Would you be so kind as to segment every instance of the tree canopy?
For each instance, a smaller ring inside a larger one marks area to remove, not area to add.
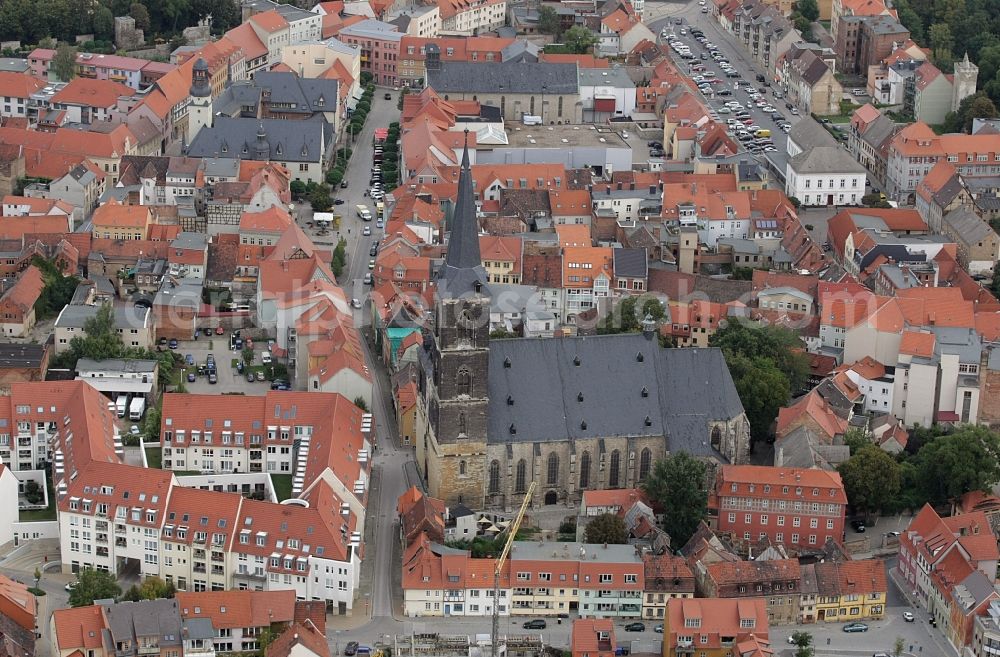
[[[32,260],[32,264],[40,270],[45,285],[34,305],[36,318],[40,320],[56,316],[71,300],[80,280],[74,276],[64,276],[53,263],[36,255]]]
[[[0,5],[0,39],[18,39],[25,43],[37,43],[45,37],[53,37],[59,40],[72,43],[77,35],[92,33],[101,34],[100,24],[109,13],[112,17],[130,15],[136,19],[136,26],[144,31],[147,38],[158,36],[169,37],[186,27],[195,25],[199,19],[211,14],[213,31],[219,33],[240,24],[241,14],[239,3],[234,0],[103,0],[96,2],[89,0],[4,0]]]
[[[767,437],[780,408],[785,405],[792,394],[804,388],[809,376],[809,363],[799,338],[791,331],[782,327],[758,325],[730,320],[711,337],[709,345],[721,348],[750,424],[752,437],[757,440]]]
[[[628,542],[628,533],[624,520],[616,514],[610,513],[604,513],[593,518],[587,525],[584,532],[584,542],[594,544],[624,544]]]
[[[689,540],[706,514],[707,503],[706,476],[706,465],[686,451],[677,451],[656,462],[650,474],[642,484],[642,488],[652,500],[658,503],[664,510],[663,528],[670,535],[672,545],[679,548]]]
[[[70,591],[69,600],[70,607],[79,607],[92,605],[96,599],[115,599],[122,593],[114,575],[108,572],[86,568],[79,571],[77,575],[77,581]]]
[[[952,433],[935,438],[921,447],[915,458],[915,464],[919,481],[928,502],[932,504],[939,504],[951,501],[968,492],[976,490],[989,491],[1000,479],[1000,436],[984,427],[965,425]]]
[[[996,118],[1000,115],[994,103],[985,91],[980,91],[962,100],[957,111],[948,113],[945,118],[943,128],[945,132],[960,132],[971,133],[973,120],[977,118]]]
[[[864,513],[869,517],[887,507],[900,490],[901,476],[900,465],[887,453],[874,444],[869,443],[858,448],[848,460],[840,465],[838,469],[841,475],[848,500],[855,509]]]
[[[84,323],[83,332],[72,339],[67,349],[54,358],[52,366],[73,369],[80,358],[88,358],[96,360],[119,358],[145,359],[158,361],[160,366],[161,380],[168,379],[175,366],[174,353],[169,351],[158,352],[140,348],[127,347],[115,329],[113,309],[110,304],[105,304],[100,307],[95,315]]]

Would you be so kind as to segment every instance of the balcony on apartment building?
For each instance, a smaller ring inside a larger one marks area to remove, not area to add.
[[[116,537],[115,542],[116,547],[127,547],[127,539],[123,537],[120,536]]]
[[[196,573],[205,574],[207,571],[205,563],[195,562],[192,570]]]

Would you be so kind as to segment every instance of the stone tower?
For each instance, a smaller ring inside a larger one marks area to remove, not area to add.
[[[952,106],[951,111],[957,111],[962,100],[974,94],[977,88],[978,74],[979,70],[977,66],[970,61],[966,52],[962,61],[954,63],[954,76]]]
[[[487,274],[481,262],[478,223],[471,173],[466,133],[466,140],[458,186],[457,200],[451,224],[446,259],[436,278],[437,289],[435,335],[433,355],[435,397],[431,399],[430,417],[434,442],[425,451],[424,469],[431,494],[444,499],[449,505],[463,502],[477,509],[483,503],[487,424],[490,296],[487,286]]]
[[[192,142],[200,130],[204,127],[211,127],[213,114],[212,109],[212,94],[208,66],[204,59],[199,57],[192,69],[192,83],[189,93],[191,98],[188,110],[188,143]]]

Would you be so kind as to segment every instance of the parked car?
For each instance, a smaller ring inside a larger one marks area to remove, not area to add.
[[[376,242],[371,245],[369,252],[370,256],[374,256],[377,255],[378,249],[378,243]]]
[[[256,373],[256,380],[259,381],[263,381],[265,380],[265,376],[263,371],[259,369]]]
[[[664,632],[664,628],[663,624],[657,624],[654,628],[654,632],[657,633],[663,634]]]
[[[851,527],[858,533],[865,533],[866,527],[864,521],[860,519],[855,519],[850,521]]]
[[[854,633],[867,632],[869,628],[867,624],[859,622],[854,622],[843,626],[842,631],[849,633]]]
[[[177,349],[179,345],[178,341],[175,339],[170,339],[168,347],[173,350]]]
[[[357,641],[350,641],[345,645],[344,655],[348,657],[352,657],[356,654],[358,646],[359,645]]]
[[[187,374],[187,382],[192,383],[196,381],[196,376],[195,372],[189,371]]]
[[[904,611],[902,615],[903,618],[905,622],[914,622],[915,618],[914,614],[908,611]]]
[[[545,619],[534,619],[524,623],[523,626],[524,629],[545,629],[547,625]]]
[[[253,383],[256,379],[256,378],[253,372],[248,371],[246,375],[246,378],[247,382]]]
[[[645,625],[640,622],[634,622],[626,625],[624,629],[628,632],[641,632],[645,631]]]
[[[209,374],[209,383],[215,385],[213,384],[217,384],[218,380],[217,374],[214,371]]]
[[[225,333],[225,329],[221,326],[217,326],[215,330],[216,335],[222,335]]]
[[[136,436],[140,435],[140,430],[138,426],[134,424],[130,426],[129,432],[132,436]]]
[[[384,95],[384,99],[386,100],[390,100],[392,99],[392,95],[390,92],[386,92]]]
[[[194,360],[193,355],[189,354],[185,354],[185,362],[188,366],[192,366],[194,364]]]

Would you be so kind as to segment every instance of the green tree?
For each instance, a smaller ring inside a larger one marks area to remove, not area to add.
[[[939,504],[956,499],[967,492],[975,490],[987,491],[1000,480],[1000,436],[984,427],[965,425],[953,433],[939,437],[923,446],[916,456],[916,463],[923,492],[930,503]]]
[[[558,15],[554,8],[548,5],[544,5],[539,8],[538,15],[538,27],[539,31],[545,34],[553,35],[558,37],[560,22]]]
[[[51,61],[50,68],[51,72],[62,81],[68,81],[76,76],[76,49],[66,43],[60,43]]]
[[[790,395],[788,379],[769,358],[749,356],[741,353],[726,354],[726,361],[736,389],[749,421],[753,440],[764,440],[771,435],[772,427],[780,409],[788,402]]]
[[[148,9],[141,2],[133,2],[129,9],[129,15],[136,21],[136,28],[145,31],[149,31],[151,24],[150,17]]]
[[[40,270],[44,283],[42,291],[34,305],[35,314],[38,319],[45,319],[56,316],[72,298],[79,283],[79,279],[74,276],[64,276],[57,266],[46,259],[37,256],[32,259],[32,264]]]
[[[77,583],[72,589],[69,596],[69,603],[71,607],[79,607],[92,605],[97,599],[114,599],[122,592],[113,574],[88,568],[84,568],[77,573]]]
[[[148,442],[158,442],[160,437],[161,408],[158,404],[148,409],[143,424],[143,433]]]
[[[664,520],[663,527],[670,536],[672,544],[679,548],[687,542],[697,529],[699,524],[705,518],[707,505],[706,476],[706,465],[686,451],[678,451],[671,453],[656,462],[649,476],[641,485],[650,498],[664,509]]]
[[[591,47],[597,43],[597,37],[588,29],[579,25],[575,25],[564,33],[561,39],[563,43],[571,53],[580,54],[586,54]]]
[[[332,208],[331,189],[327,184],[323,183],[315,186],[309,194],[308,199],[314,212],[327,212]]]
[[[737,321],[726,321],[710,340],[711,346],[721,348],[725,354],[740,353],[749,356],[757,356],[771,359],[778,368],[787,378],[792,391],[802,390],[806,386],[810,372],[809,359],[806,355],[803,344],[798,336],[791,330],[783,327],[770,325],[760,325]]]
[[[901,657],[905,650],[905,642],[902,636],[897,636],[894,641],[892,653],[893,657]]]
[[[799,13],[811,22],[815,22],[819,17],[819,10],[817,0],[799,0],[796,5],[796,8]]]
[[[900,22],[909,30],[913,39],[917,42],[922,42],[924,35],[924,25],[922,19],[912,7],[907,0],[898,0],[894,4],[897,9]]]
[[[801,631],[794,631],[790,638],[792,645],[796,646],[794,657],[812,657],[815,653],[813,646],[813,637],[809,632]]]
[[[803,40],[809,42],[813,41],[812,22],[807,18],[801,14],[797,13],[793,13],[791,17],[794,27],[802,36]]]
[[[335,277],[340,277],[346,263],[346,240],[342,237],[338,242],[338,243],[333,252],[331,265],[331,269]]]
[[[661,301],[655,297],[649,296],[638,297],[629,295],[623,298],[600,323],[597,329],[598,334],[612,334],[642,331],[642,323],[647,315],[658,324],[665,318],[665,310]]]
[[[249,367],[252,363],[254,359],[254,350],[250,347],[244,347],[241,353],[241,357],[243,362],[245,366]]]
[[[994,103],[984,90],[967,97],[961,101],[960,106],[956,112],[951,112],[946,116],[943,126],[944,132],[960,132],[971,133],[973,118],[995,118],[1000,115]]]
[[[932,51],[934,58],[939,62],[951,62],[954,43],[954,38],[949,24],[945,23],[933,23],[929,29],[929,38]]]
[[[176,590],[172,582],[165,582],[157,576],[149,576],[144,580],[139,588],[139,592],[142,599],[149,600],[174,597]]]
[[[354,405],[366,412],[368,412],[368,406],[366,400],[361,396],[357,396],[353,401]]]
[[[290,191],[292,195],[293,199],[298,200],[304,196],[306,192],[306,184],[299,180],[294,180],[290,182]]]
[[[162,9],[164,16],[172,21],[171,27],[171,31],[177,31],[178,20],[190,10],[190,4],[189,0],[163,0]]]
[[[868,519],[874,513],[886,508],[898,493],[900,488],[900,466],[891,456],[875,445],[871,444],[863,446],[838,468],[841,475],[849,502],[855,509],[863,511]]]
[[[93,25],[94,31],[96,38],[104,40],[112,40],[114,37],[114,16],[109,8],[100,4],[94,12]]]
[[[584,531],[584,542],[592,544],[626,544],[628,540],[628,532],[623,518],[614,513],[605,513],[597,516],[588,523]]]
[[[873,444],[871,439],[862,430],[855,428],[850,428],[844,435],[844,444],[848,446],[850,450],[850,454],[853,455],[864,446],[871,445]]]

